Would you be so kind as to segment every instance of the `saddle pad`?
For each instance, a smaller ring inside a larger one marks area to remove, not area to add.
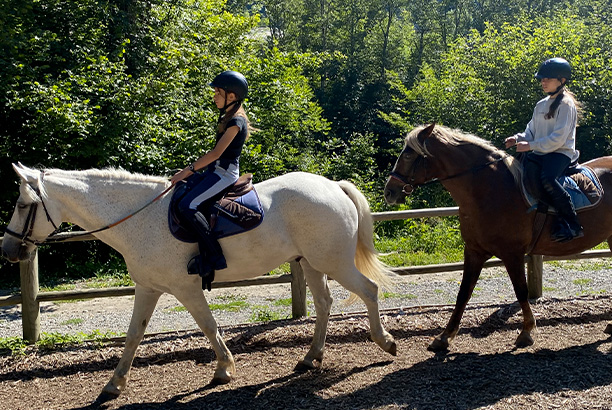
[[[213,234],[216,238],[220,238],[233,235],[247,231],[256,227],[263,221],[264,213],[256,190],[254,188],[242,195],[233,196],[233,194],[223,197],[217,201],[208,209],[202,211],[209,219]],[[192,189],[185,184],[177,184],[174,190],[168,211],[168,223],[169,229],[175,238],[183,242],[194,243],[198,241],[198,235],[185,227],[190,225],[183,222],[179,213],[176,208],[178,202],[186,193],[186,189]]]
[[[592,169],[584,165],[576,166],[576,171],[572,175],[560,177],[558,180],[563,186],[570,196],[575,209],[577,210],[593,207],[597,205],[603,196],[603,188],[598,178]],[[529,193],[522,181],[521,186],[521,190],[526,201],[529,207],[529,211],[537,209],[538,200]],[[548,213],[557,213],[551,206]]]
[[[234,198],[223,198],[213,205],[213,211],[211,214],[211,222],[212,230],[217,238],[221,238],[244,232],[254,228],[262,222],[264,214],[257,192],[254,189],[245,194]]]

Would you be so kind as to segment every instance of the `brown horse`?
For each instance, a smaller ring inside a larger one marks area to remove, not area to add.
[[[460,321],[486,260],[494,255],[502,260],[510,277],[523,314],[523,328],[515,343],[517,347],[525,347],[533,344],[531,333],[536,323],[529,304],[525,270],[524,256],[531,247],[531,254],[561,256],[575,254],[591,248],[605,240],[612,247],[612,157],[603,157],[585,163],[598,175],[605,193],[598,205],[578,213],[584,229],[585,237],[565,243],[554,242],[549,238],[553,218],[547,217],[541,234],[535,243],[532,242],[536,212],[528,212],[528,207],[519,186],[522,167],[516,159],[493,146],[488,142],[475,136],[433,124],[418,127],[411,131],[405,139],[405,145],[385,186],[385,199],[390,204],[401,203],[417,187],[432,181],[439,181],[449,192],[459,207],[460,231],[465,243],[463,276],[453,313],[445,329],[429,346],[429,350],[438,351],[445,350],[458,331]],[[609,334],[612,327],[608,325],[605,332]]]

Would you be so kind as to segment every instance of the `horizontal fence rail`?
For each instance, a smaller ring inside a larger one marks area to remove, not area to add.
[[[37,341],[40,337],[40,302],[48,302],[134,295],[135,287],[116,287],[112,288],[40,292],[38,277],[38,254],[36,250],[29,260],[20,262],[21,294],[0,296],[0,307],[18,305],[22,305],[22,316],[23,338],[31,342]],[[292,296],[292,316],[295,318],[307,316],[306,299],[306,284],[299,262],[290,262],[291,273],[271,276],[265,276],[233,282],[213,282],[212,288],[223,288],[290,283]],[[527,275],[530,299],[542,296],[542,273],[543,261],[598,258],[612,256],[611,250],[590,250],[582,253],[560,257],[554,257],[534,255],[526,255]],[[425,209],[384,212],[376,212],[372,214],[374,222],[429,217],[444,217],[458,215],[458,207],[444,207]],[[463,271],[463,262],[392,268],[393,273],[404,276],[459,271]],[[70,242],[90,240],[98,240],[92,234],[71,238],[69,233],[59,233],[57,237],[67,236],[63,242]],[[502,260],[492,258],[485,263],[484,268],[503,266]],[[0,247],[4,238],[0,237]]]

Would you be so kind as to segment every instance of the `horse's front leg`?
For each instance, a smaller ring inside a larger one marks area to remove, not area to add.
[[[530,346],[534,343],[531,333],[536,327],[536,322],[529,303],[528,296],[528,289],[525,274],[525,267],[524,256],[522,254],[511,257],[502,259],[512,282],[516,297],[522,310],[523,318],[523,327],[514,344],[520,348]]]
[[[127,334],[123,353],[111,379],[104,388],[102,393],[117,397],[124,390],[128,379],[130,369],[137,349],[144,335],[147,326],[161,293],[150,289],[144,288],[136,283],[134,305],[131,320]]]
[[[460,321],[482,270],[484,263],[490,256],[471,251],[466,248],[464,251],[464,268],[462,280],[457,297],[455,306],[450,319],[444,331],[434,339],[428,347],[428,350],[436,352],[447,350],[450,343],[456,335],[459,329]]]
[[[217,357],[217,366],[212,381],[213,384],[225,384],[230,382],[235,373],[235,363],[231,353],[225,344],[219,333],[217,324],[209,307],[200,285],[198,285],[180,289],[175,291],[174,295],[186,308],[194,318],[199,327],[208,338]]]

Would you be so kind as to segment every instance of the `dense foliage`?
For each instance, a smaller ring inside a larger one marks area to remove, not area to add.
[[[609,7],[601,1],[510,0],[505,2],[454,0],[256,0],[0,0],[0,183],[0,223],[8,223],[18,190],[10,162],[73,169],[114,166],[145,173],[167,175],[212,147],[216,115],[208,82],[220,70],[235,69],[246,74],[252,90],[245,106],[255,129],[243,153],[242,168],[261,180],[293,170],[308,170],[334,179],[351,178],[367,194],[374,210],[386,209],[380,190],[402,144],[402,135],[414,125],[433,121],[480,135],[500,146],[505,137],[524,129],[542,92],[532,76],[541,61],[554,55],[567,58],[576,73],[570,87],[584,104],[584,117],[577,137],[583,160],[609,154],[611,120],[608,109],[612,95],[611,53],[612,28]],[[438,186],[419,191],[407,206],[428,207],[453,205],[451,198]],[[424,226],[407,221],[379,225],[378,234],[419,236]],[[92,243],[82,245],[80,255],[96,254],[103,261],[107,251]],[[78,265],[60,246],[47,252],[46,258],[68,259]],[[435,227],[438,221],[423,221]]]

